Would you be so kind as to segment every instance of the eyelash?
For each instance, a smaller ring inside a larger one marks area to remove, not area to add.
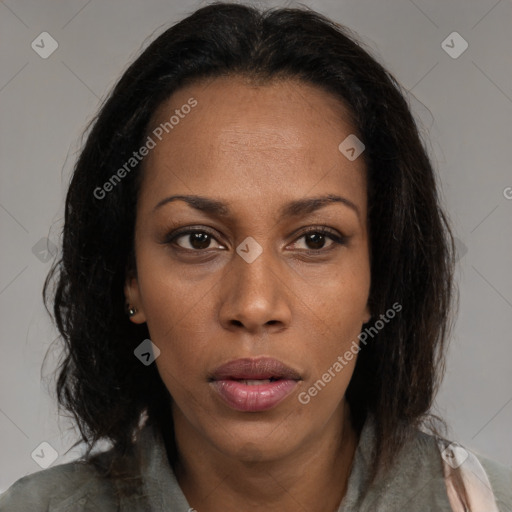
[[[326,248],[301,250],[301,252],[309,254],[318,254],[329,251],[336,245],[345,245],[348,239],[346,236],[337,234],[325,226],[317,226],[301,232],[295,240],[294,243],[300,239],[310,234],[319,234],[328,238],[334,242],[334,244]],[[165,237],[164,244],[173,244],[178,239],[184,236],[198,233],[207,234],[221,245],[216,238],[214,233],[204,228],[185,228],[182,230],[178,230],[170,233]],[[206,252],[210,249],[189,249],[178,246],[179,250],[191,253],[199,253]]]

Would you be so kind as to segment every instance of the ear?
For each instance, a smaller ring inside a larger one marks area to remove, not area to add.
[[[137,277],[132,272],[128,272],[126,277],[124,289],[125,298],[128,305],[133,306],[136,310],[135,314],[129,318],[133,323],[140,324],[146,322],[146,317],[143,309],[139,285]]]

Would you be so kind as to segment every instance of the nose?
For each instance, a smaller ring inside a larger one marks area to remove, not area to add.
[[[244,330],[253,334],[262,335],[271,332],[278,332],[288,327],[291,321],[290,290],[286,284],[284,275],[275,257],[270,250],[265,250],[250,264],[237,254],[235,254],[230,268],[221,284],[221,303],[219,313],[221,325],[228,330]]]

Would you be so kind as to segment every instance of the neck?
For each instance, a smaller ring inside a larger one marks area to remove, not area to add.
[[[328,423],[323,431],[302,442],[296,450],[285,457],[273,460],[243,461],[227,456],[210,444],[193,429],[179,413],[174,414],[176,442],[179,455],[175,468],[176,476],[182,490],[191,506],[201,512],[238,512],[243,509],[259,512],[307,510],[313,512],[335,512],[346,492],[348,478],[358,441],[358,436],[351,423],[348,406],[343,402],[332,421]]]

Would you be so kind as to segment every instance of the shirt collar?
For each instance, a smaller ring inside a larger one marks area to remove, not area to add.
[[[375,424],[371,415],[364,423],[354,457],[347,485],[347,491],[339,507],[337,512],[352,512],[364,510],[376,510],[372,503],[378,503],[383,497],[382,510],[396,510],[395,505],[405,503],[411,511],[423,510],[425,491],[435,503],[438,511],[447,511],[451,509],[447,500],[443,475],[441,471],[437,471],[440,467],[440,458],[433,440],[422,433],[403,450],[393,468],[368,489],[369,470],[372,466],[375,437]],[[192,510],[178,483],[168,459],[164,441],[159,429],[151,425],[146,425],[141,429],[137,446],[143,482],[143,491],[150,506],[149,510]],[[388,494],[389,487],[397,489],[393,493]],[[123,510],[133,510],[128,506]],[[413,499],[417,493],[418,499]],[[392,496],[398,491],[398,495]]]
[[[146,424],[140,431],[136,445],[139,464],[143,482],[143,493],[148,505],[148,510],[181,510],[186,511],[191,509],[177,481],[176,477],[168,460],[164,442],[160,429],[151,424]],[[132,510],[130,502],[122,503],[121,510]]]
[[[173,470],[169,463],[165,446],[160,429],[147,423],[140,431],[138,445],[139,457],[143,479],[143,491],[150,505],[152,510],[189,510],[190,506],[180,487]],[[371,459],[374,437],[374,424],[370,417],[364,424],[355,454],[347,488],[347,493],[342,503],[355,499],[360,493],[365,480],[364,476]]]

